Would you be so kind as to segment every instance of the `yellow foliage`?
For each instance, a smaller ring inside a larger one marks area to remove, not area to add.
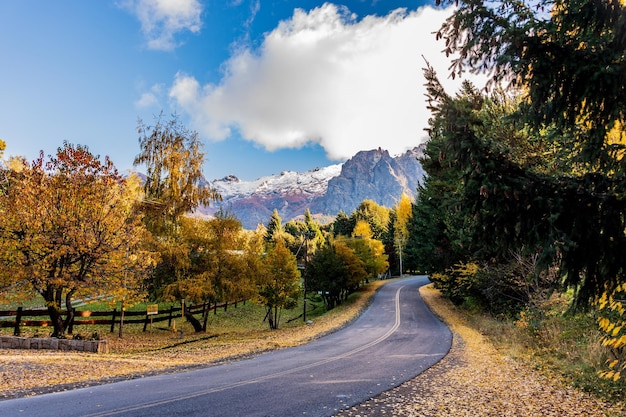
[[[66,144],[47,163],[42,156],[30,165],[16,158],[7,173],[12,182],[0,202],[0,228],[3,232],[0,237],[0,280],[30,285],[33,291],[41,294],[49,305],[59,307],[74,296],[105,295],[128,300],[140,294],[143,275],[152,264],[152,255],[143,249],[147,234],[137,209],[138,189],[133,178],[127,181],[120,176],[108,159],[102,162],[84,147]],[[54,331],[62,331],[57,320]]]
[[[454,272],[464,277],[472,277],[476,275],[480,270],[480,268],[478,264],[474,263],[460,263],[455,265]]]
[[[363,220],[358,220],[353,231],[353,236],[356,237],[364,238],[368,239],[372,238],[372,233],[370,225],[365,221]]]
[[[394,241],[402,247],[408,238],[408,223],[412,215],[412,204],[410,199],[407,195],[403,193],[400,199],[394,207],[396,217],[394,225],[395,232]]]
[[[622,283],[612,292],[605,292],[598,300],[597,305],[599,316],[597,320],[598,326],[603,333],[602,346],[608,348],[611,358],[607,362],[608,367],[612,371],[600,371],[599,374],[602,378],[611,379],[617,382],[621,377],[621,372],[615,369],[626,369],[626,330],[624,302],[624,298],[626,287],[626,283]]]
[[[605,317],[599,317],[598,320],[598,324],[601,330],[606,331],[607,331],[608,326],[611,324],[609,319]]]
[[[612,129],[608,132],[607,137],[607,145],[626,145],[626,135],[623,124],[619,121],[616,122]],[[625,154],[625,150],[623,148],[619,148],[615,153],[614,158],[618,161],[622,160]]]

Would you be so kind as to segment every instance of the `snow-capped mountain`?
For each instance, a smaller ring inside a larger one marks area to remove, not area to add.
[[[418,183],[425,175],[417,158],[422,155],[421,148],[416,148],[396,157],[391,157],[387,151],[380,149],[360,152],[345,163],[319,168],[305,172],[284,171],[279,174],[262,177],[253,181],[243,181],[232,175],[209,183],[221,194],[223,201],[202,209],[203,213],[211,215],[221,208],[236,215],[246,229],[255,229],[259,223],[267,224],[273,211],[276,208],[284,222],[304,214],[307,208],[313,213],[334,216],[341,210],[349,214],[365,199],[371,199],[382,205],[390,207],[398,200],[403,192],[414,197]]]
[[[234,199],[244,198],[251,195],[273,195],[277,193],[288,193],[318,195],[325,193],[330,179],[339,175],[341,171],[342,164],[337,164],[322,168],[317,168],[313,170],[301,173],[293,171],[284,171],[277,175],[265,176],[252,181],[243,181],[232,175],[211,182],[211,186],[217,190],[225,201],[231,201]]]

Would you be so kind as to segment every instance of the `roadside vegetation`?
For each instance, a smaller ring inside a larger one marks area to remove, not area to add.
[[[539,310],[523,311],[515,317],[495,316],[483,310],[464,305],[456,307],[467,324],[484,336],[501,352],[552,378],[556,377],[568,385],[592,394],[598,398],[621,404],[626,396],[626,381],[622,378],[606,378],[598,372],[604,370],[610,357],[610,353],[603,344],[603,334],[598,328],[595,315],[591,313],[566,313],[571,303],[571,296],[553,296],[549,302]]]
[[[429,136],[422,164],[428,176],[419,189],[410,224],[405,258],[409,268],[428,272],[436,286],[457,305],[498,318],[502,326],[485,326],[485,331],[526,344],[547,365],[559,364],[581,386],[611,395],[623,395],[623,379],[626,374],[626,325],[624,286],[626,275],[626,105],[625,6],[624,1],[550,0],[535,2],[466,0],[457,2],[459,8],[438,31],[437,38],[445,42],[447,53],[457,54],[451,69],[456,76],[465,71],[486,72],[491,78],[487,91],[466,81],[454,96],[444,90],[435,71],[427,64],[425,70],[430,108]]]
[[[469,311],[454,305],[430,284],[420,288],[420,294],[432,310],[446,322],[453,332],[453,343],[450,352],[438,363],[415,378],[360,404],[339,412],[336,417],[379,416],[383,415],[447,417],[504,416],[542,417],[549,416],[572,417],[620,417],[626,415],[626,405],[623,396],[610,399],[572,387],[572,379],[563,373],[563,369],[553,365],[547,366],[544,361],[552,357],[550,353],[533,347],[534,343],[529,344],[524,332],[513,324],[495,320],[493,316]]]
[[[340,415],[382,415],[383,411],[391,415],[476,415],[476,409],[484,415],[490,413],[511,413],[516,410],[523,415],[545,415],[553,412],[563,416],[619,416],[626,410],[622,393],[614,388],[620,384],[605,380],[599,383],[595,371],[581,372],[587,357],[599,353],[599,346],[582,339],[581,335],[587,337],[594,322],[584,323],[573,330],[560,319],[552,328],[552,335],[545,335],[541,344],[519,322],[499,320],[490,315],[454,306],[437,290],[430,286],[419,290],[430,308],[450,326],[455,334],[454,345],[450,354],[437,366],[403,385]],[[144,333],[139,325],[129,327],[123,339],[111,334],[112,354],[102,355],[75,352],[15,351],[4,350],[0,356],[1,379],[0,398],[9,398],[67,389],[106,382],[190,369],[242,358],[269,350],[301,344],[346,325],[365,307],[376,289],[387,281],[376,281],[365,286],[351,295],[345,303],[327,312],[322,308],[313,310],[324,314],[309,313],[313,324],[303,324],[301,320],[286,320],[279,330],[271,330],[261,323],[265,310],[263,306],[248,303],[211,315],[209,333],[194,333],[191,325],[183,323],[184,337],[171,329],[155,327],[151,332]],[[567,357],[555,356],[554,351],[568,352]],[[591,390],[583,384],[586,377],[591,384]],[[571,385],[583,389],[572,390]]]
[[[212,218],[199,218],[192,213],[201,205],[208,205],[220,199],[220,195],[203,181],[204,153],[196,132],[189,131],[174,117],[169,121],[160,114],[151,126],[140,121],[138,126],[140,151],[134,162],[147,170],[146,178],[140,180],[137,175],[121,176],[111,161],[91,154],[88,147],[66,143],[53,155],[43,156],[30,163],[19,157],[11,157],[2,164],[0,188],[0,296],[1,304],[22,306],[37,298],[49,314],[50,337],[72,338],[75,300],[105,300],[109,308],[116,307],[121,315],[141,303],[177,303],[181,305],[202,304],[210,307],[245,300],[265,308],[261,321],[271,329],[278,329],[286,312],[309,300],[307,309],[302,307],[302,320],[317,300],[323,299],[325,310],[337,307],[364,284],[389,272],[388,256],[383,239],[394,240],[387,232],[392,210],[366,200],[349,218],[344,215],[336,232],[333,224],[321,226],[306,209],[303,221],[293,220],[284,225],[276,210],[266,225],[260,224],[256,230],[244,230],[239,220],[231,213],[221,210]],[[207,332],[208,314],[200,318],[188,309],[182,308],[185,321],[197,332]],[[336,274],[329,280],[324,271],[305,267],[317,264],[322,253],[330,256]]]

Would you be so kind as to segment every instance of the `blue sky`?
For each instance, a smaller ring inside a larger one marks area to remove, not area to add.
[[[358,151],[381,147],[396,155],[424,141],[427,118],[422,78],[423,54],[438,70],[451,92],[459,85],[459,80],[446,80],[448,63],[432,33],[452,11],[428,6],[424,1],[364,0],[337,2],[274,0],[5,0],[0,3],[0,137],[8,144],[5,156],[22,155],[32,161],[42,149],[46,155],[54,153],[64,142],[87,145],[94,154],[108,155],[120,170],[130,169],[139,150],[136,129],[139,117],[149,125],[158,113],[177,114],[185,126],[198,132],[206,148],[205,176],[210,180],[232,174],[247,180],[287,170],[303,171],[344,161]]]

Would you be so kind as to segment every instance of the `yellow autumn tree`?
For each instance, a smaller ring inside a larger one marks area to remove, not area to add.
[[[168,121],[162,113],[155,119],[154,125],[146,125],[140,120],[138,126],[140,153],[135,157],[134,165],[146,170],[144,189],[145,195],[142,207],[146,226],[156,239],[154,249],[160,253],[162,261],[155,270],[150,282],[150,298],[157,299],[163,297],[166,292],[172,293],[177,291],[182,295],[188,293],[200,294],[208,285],[198,289],[190,288],[189,271],[191,259],[182,224],[186,216],[201,207],[221,199],[219,193],[205,181],[203,174],[205,159],[204,149],[197,132],[189,130],[174,116]],[[191,316],[187,316],[197,330],[199,325]],[[200,275],[193,273],[196,279]]]
[[[403,272],[403,263],[402,261],[403,251],[406,246],[407,241],[409,237],[408,224],[412,216],[412,203],[409,197],[404,192],[394,207],[395,216],[394,227],[394,245],[399,256],[400,276]]]
[[[72,298],[79,296],[112,296],[116,298],[133,298],[137,296],[138,283],[153,259],[141,248],[147,233],[136,206],[138,199],[138,183],[131,184],[121,176],[108,158],[103,161],[90,153],[86,146],[66,144],[46,160],[42,153],[38,159],[18,171],[6,170],[8,181],[4,184],[0,201],[0,273],[3,295],[22,290],[34,291],[44,298],[52,323],[54,337],[62,337],[72,319]],[[69,311],[65,321],[61,313],[64,307]]]
[[[359,238],[367,239],[372,238],[372,231],[370,226],[368,222],[364,220],[358,220],[354,228],[352,235],[352,237]]]
[[[375,279],[389,268],[388,257],[385,253],[382,241],[373,238],[371,229],[368,222],[360,219],[356,224],[354,229],[352,238],[349,239],[340,237],[336,241],[348,246],[362,262],[366,273],[363,279],[367,280],[371,278]]]
[[[157,117],[154,126],[149,126],[140,121],[138,126],[140,153],[135,157],[134,165],[146,167],[146,180],[144,185],[146,221],[149,229],[155,234],[161,236],[175,235],[181,218],[202,205],[208,205],[213,201],[221,200],[219,193],[204,180],[202,169],[205,159],[204,149],[197,132],[188,130],[175,116],[170,120],[165,120],[162,113]]]
[[[187,266],[177,280],[167,286],[165,295],[170,298],[179,298],[198,303],[230,303],[252,298],[254,293],[253,275],[249,272],[246,254],[247,244],[246,235],[239,220],[233,215],[219,211],[215,218],[209,220],[186,218],[181,223],[180,245],[184,247],[187,259]],[[192,322],[193,318],[187,317]]]

